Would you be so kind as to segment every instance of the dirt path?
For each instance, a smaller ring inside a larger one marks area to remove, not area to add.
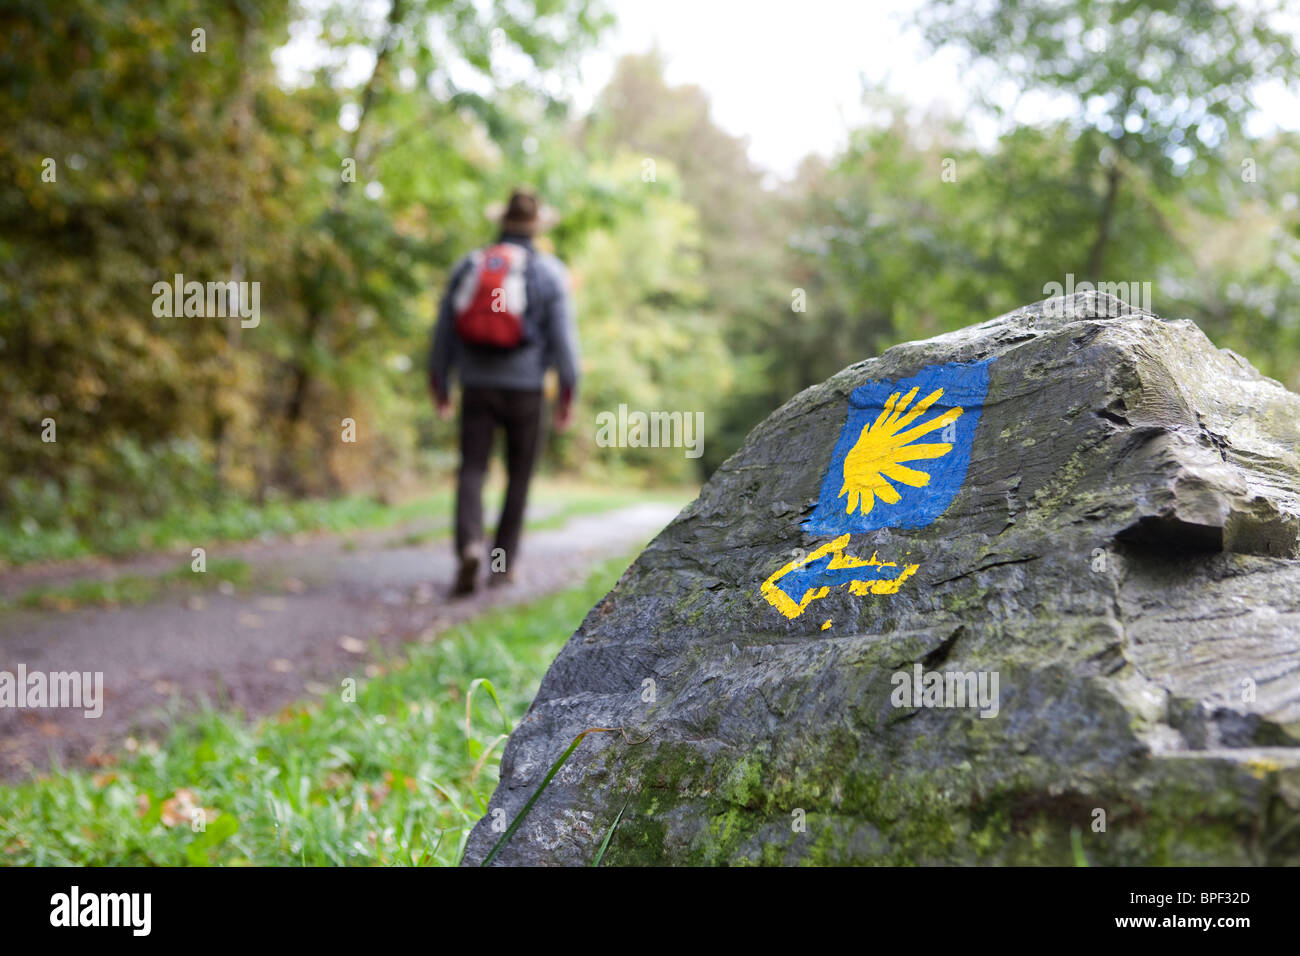
[[[389,650],[411,640],[431,641],[444,628],[494,605],[517,603],[580,582],[595,562],[640,548],[677,513],[675,506],[649,503],[571,520],[558,529],[529,532],[513,585],[452,603],[444,597],[453,575],[451,548],[445,539],[423,546],[391,547],[393,531],[363,544],[331,535],[230,549],[253,567],[253,579],[263,594],[168,598],[145,606],[63,612],[20,610],[0,615],[0,670],[104,672],[104,715],[87,719],[81,710],[0,707],[0,779],[13,780],[49,766],[51,757],[64,764],[91,762],[122,747],[129,736],[158,735],[182,713],[205,701],[257,715],[271,712],[298,698],[335,691],[342,676],[361,675],[376,646]],[[133,562],[133,572],[156,562],[159,568],[174,568],[181,558],[175,555]],[[99,567],[82,573],[111,573]]]

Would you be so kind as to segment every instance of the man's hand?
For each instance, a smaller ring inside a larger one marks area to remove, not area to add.
[[[431,387],[430,392],[439,417],[441,420],[450,420],[453,416],[453,406],[449,395],[445,396],[441,396]]]
[[[563,432],[568,429],[572,421],[572,405],[564,402],[556,406],[554,417],[554,427],[557,432]]]

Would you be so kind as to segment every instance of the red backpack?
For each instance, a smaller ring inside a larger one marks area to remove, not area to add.
[[[501,349],[514,349],[528,340],[524,322],[527,303],[526,271],[529,264],[529,250],[514,243],[500,243],[472,253],[470,266],[464,272],[453,293],[452,303],[455,317],[455,328],[461,339],[469,345]]]

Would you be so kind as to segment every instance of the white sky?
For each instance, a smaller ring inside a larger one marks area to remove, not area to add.
[[[753,162],[780,175],[790,175],[802,157],[813,151],[828,155],[844,143],[846,130],[862,121],[860,76],[887,85],[918,107],[941,103],[960,116],[968,105],[954,54],[929,55],[917,32],[903,27],[921,0],[646,0],[608,0],[619,20],[599,49],[584,61],[581,107],[603,86],[620,54],[645,52],[657,43],[665,56],[669,83],[697,83],[711,95],[715,121],[732,134],[747,137]]]

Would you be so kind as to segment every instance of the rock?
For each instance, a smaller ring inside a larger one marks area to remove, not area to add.
[[[649,545],[561,651],[504,751],[499,786],[468,842],[464,863],[481,863],[574,737],[591,726],[616,730],[587,735],[492,863],[590,865],[620,812],[603,865],[676,863],[1159,864],[1300,864],[1300,398],[1209,341],[1191,321],[1166,321],[1103,295],[1082,294],[1037,304],[953,334],[897,346],[797,395],[758,426],[686,509]]]

